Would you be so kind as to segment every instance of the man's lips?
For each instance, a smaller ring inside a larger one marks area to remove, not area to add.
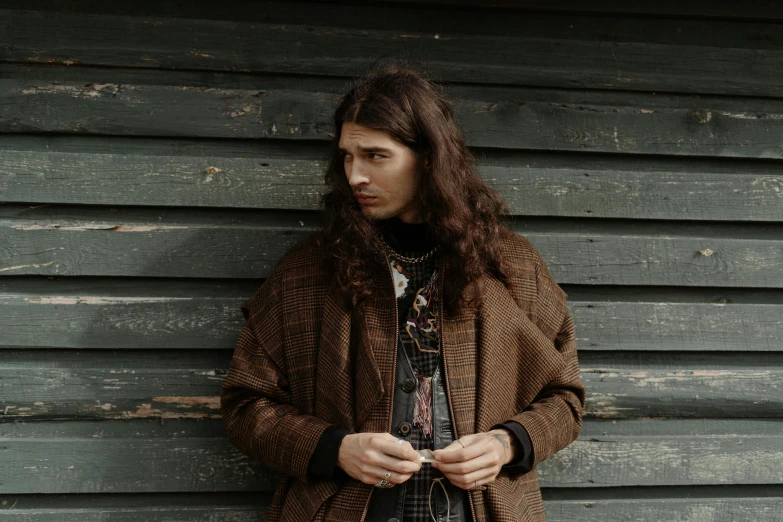
[[[361,204],[365,204],[373,201],[378,198],[377,197],[360,194],[355,194],[354,196],[357,201]]]

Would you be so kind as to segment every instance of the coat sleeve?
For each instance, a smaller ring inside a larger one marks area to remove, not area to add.
[[[285,344],[282,312],[281,271],[278,267],[253,296],[241,305],[246,320],[240,332],[221,392],[221,414],[229,440],[244,453],[260,461],[273,470],[290,475],[306,484],[309,480],[308,465],[322,434],[330,424],[314,416],[300,413],[292,403],[285,361]]]
[[[550,328],[550,332],[544,332],[551,336],[554,332],[554,346],[561,356],[564,362],[562,369],[554,378],[550,380],[523,411],[509,419],[522,425],[528,433],[532,442],[534,467],[574,441],[580,433],[585,404],[586,390],[580,378],[580,370],[578,361],[574,323],[567,307],[567,296],[555,281],[540,256],[535,252],[537,291],[535,312],[538,323]]]

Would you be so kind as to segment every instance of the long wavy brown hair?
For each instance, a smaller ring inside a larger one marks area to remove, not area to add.
[[[355,80],[334,113],[334,132],[325,179],[329,190],[321,199],[323,222],[320,237],[327,262],[336,273],[343,294],[354,306],[371,294],[370,276],[372,263],[385,262],[385,255],[377,226],[372,219],[364,216],[347,180],[338,146],[343,122],[349,122],[384,131],[414,151],[417,156],[425,155],[429,160],[429,168],[422,173],[418,195],[422,216],[438,246],[440,255],[450,261],[448,284],[444,285],[443,304],[447,313],[454,314],[461,306],[476,311],[483,299],[483,275],[491,274],[507,285],[507,274],[500,243],[503,234],[509,233],[503,222],[509,213],[503,199],[486,184],[476,171],[474,158],[467,146],[442,87],[429,79],[425,73],[404,59],[372,64],[367,73]]]

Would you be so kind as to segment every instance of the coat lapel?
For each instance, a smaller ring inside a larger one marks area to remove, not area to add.
[[[341,297],[336,276],[331,280],[325,297],[316,371],[315,416],[353,431],[359,429],[372,409],[387,390],[381,370],[387,367],[389,355],[395,338],[395,331],[388,326],[396,327],[396,320],[390,317],[394,311],[380,305],[381,298],[376,291],[366,304],[353,307]]]
[[[453,317],[445,313],[445,307],[441,304],[440,330],[442,355],[446,374],[447,392],[450,397],[453,410],[453,421],[457,436],[460,437],[475,433],[476,388],[477,343],[475,325],[475,314],[467,312],[461,309],[457,315]],[[444,282],[448,275],[449,264],[442,258],[439,264],[440,275],[439,280],[439,295],[443,300],[444,292]]]
[[[519,305],[502,283],[491,277],[485,284],[485,300],[477,321],[479,344],[476,372],[478,377],[476,407],[477,414],[476,431],[487,431],[494,423],[502,422],[526,408],[533,400],[538,391],[542,389],[561,371],[564,361],[551,339],[546,336]]]

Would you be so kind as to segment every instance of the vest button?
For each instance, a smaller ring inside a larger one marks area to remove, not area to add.
[[[403,391],[407,393],[411,393],[415,388],[415,384],[413,380],[411,379],[405,379],[401,384]]]
[[[408,422],[404,422],[399,425],[398,429],[399,433],[405,436],[409,434],[411,430],[411,426]]]
[[[395,518],[392,518],[387,521],[389,522],[400,522],[399,519]]]

